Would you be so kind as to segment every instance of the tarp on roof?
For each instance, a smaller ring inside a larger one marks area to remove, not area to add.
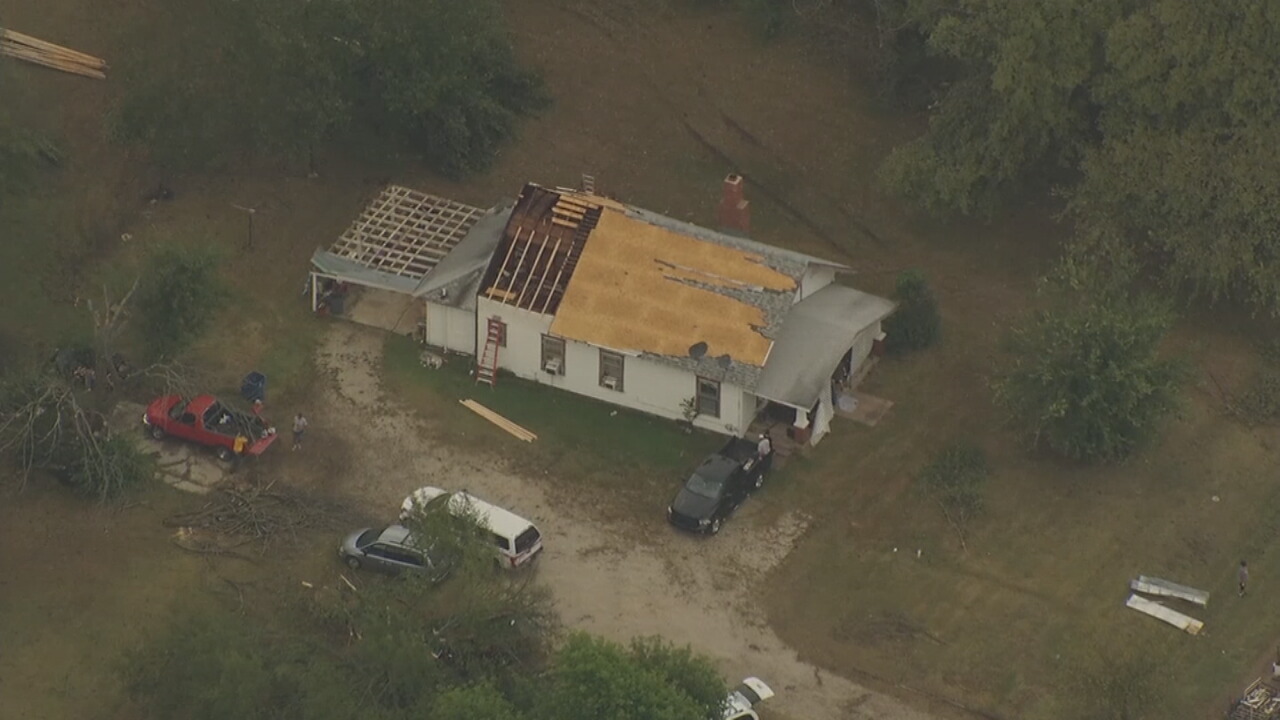
[[[474,306],[474,287],[485,270],[502,237],[503,231],[512,213],[512,204],[492,208],[474,223],[466,234],[434,268],[424,276],[412,293],[417,299],[436,294],[431,301],[464,308],[463,304],[470,295],[470,305]],[[447,291],[443,298],[438,297],[441,290]]]
[[[811,408],[824,390],[828,390],[832,373],[859,333],[889,315],[896,305],[891,301],[841,285],[832,284],[824,287],[795,305],[786,316],[754,391],[758,397],[791,406],[806,409]]]
[[[342,257],[328,251],[317,249],[311,259],[313,268],[322,274],[337,278],[343,281],[364,286],[404,293],[411,293],[420,282],[416,279],[374,269],[356,261]]]

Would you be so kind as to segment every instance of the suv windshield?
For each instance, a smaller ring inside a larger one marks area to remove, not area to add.
[[[689,491],[704,497],[711,498],[718,498],[721,493],[723,484],[723,480],[713,479],[708,478],[698,473],[694,473],[686,483],[686,487]]]
[[[356,540],[356,546],[363,549],[377,540],[380,535],[380,531],[375,529],[369,529],[362,533]]]

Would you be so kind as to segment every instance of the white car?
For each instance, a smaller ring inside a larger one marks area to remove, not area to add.
[[[723,720],[759,720],[759,716],[753,708],[760,703],[772,697],[774,693],[768,685],[756,677],[748,677],[728,694],[724,707]]]

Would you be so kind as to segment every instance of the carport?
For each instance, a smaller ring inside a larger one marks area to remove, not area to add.
[[[328,250],[319,249],[313,254],[310,289],[312,312],[326,310],[360,323],[400,333],[413,333],[423,320],[422,306],[414,293],[424,279],[453,249],[485,213],[483,209],[392,184],[383,190]]]

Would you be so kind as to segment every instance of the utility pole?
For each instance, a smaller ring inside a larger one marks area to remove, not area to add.
[[[254,217],[258,209],[232,204],[233,208],[246,212],[248,216],[248,232],[245,249],[253,249],[253,239]]]

